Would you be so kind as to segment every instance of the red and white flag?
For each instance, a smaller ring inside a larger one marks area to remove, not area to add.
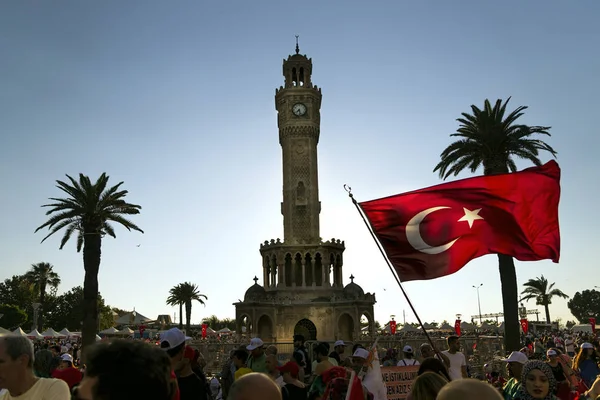
[[[515,173],[469,178],[359,204],[402,281],[433,279],[455,273],[473,259],[491,253],[510,255],[521,261],[533,261],[547,259],[558,262],[560,254],[560,240],[558,210],[560,194],[560,168],[556,162],[551,161],[540,167],[534,167]]]

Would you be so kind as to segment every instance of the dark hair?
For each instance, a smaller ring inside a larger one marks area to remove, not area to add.
[[[242,350],[235,350],[233,354],[233,356],[244,362],[245,364],[248,358],[248,354],[246,351]]]
[[[455,335],[452,335],[447,337],[447,342],[448,344],[453,343],[459,340],[459,337]]]
[[[114,341],[95,344],[88,348],[86,353],[86,367],[85,375],[99,378],[92,389],[94,399],[101,400],[129,400],[135,398],[150,400],[170,400],[174,395],[176,388],[176,382],[171,377],[171,362],[165,351],[142,341],[131,341],[119,339]]]
[[[451,380],[449,376],[445,366],[439,359],[435,358],[428,358],[424,360],[420,366],[418,371],[418,375],[421,375],[426,372],[433,372],[438,374],[444,377],[449,381]]]
[[[58,345],[54,345],[50,347],[51,350],[55,350],[56,352],[60,354],[61,350],[61,347]]]
[[[179,345],[170,349],[166,350],[166,354],[171,358],[175,357],[176,355],[180,353],[185,346],[185,342],[184,342]],[[163,341],[160,347],[164,349],[169,347],[169,343],[167,341]]]
[[[318,355],[322,355],[327,356],[328,354],[328,348],[323,343],[319,343],[314,349],[314,352]]]

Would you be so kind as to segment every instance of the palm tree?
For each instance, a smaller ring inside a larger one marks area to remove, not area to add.
[[[184,302],[182,294],[181,283],[171,288],[169,292],[170,294],[167,299],[166,304],[172,306],[179,306],[179,329],[183,329],[183,306]]]
[[[58,188],[66,194],[67,198],[50,198],[53,203],[42,205],[50,209],[45,213],[49,218],[46,222],[37,228],[36,232],[47,227],[49,232],[42,242],[57,232],[64,228],[64,233],[59,246],[61,250],[76,231],[76,248],[79,253],[83,247],[83,261],[85,273],[83,290],[84,294],[83,304],[84,316],[82,326],[82,344],[85,346],[94,344],[98,326],[98,276],[101,258],[101,250],[102,238],[106,235],[116,238],[114,228],[109,222],[114,222],[123,226],[129,231],[133,230],[143,233],[141,229],[125,216],[140,214],[141,206],[128,203],[124,200],[129,191],[120,189],[122,182],[107,189],[109,177],[104,172],[95,183],[91,182],[89,177],[80,173],[78,181],[67,175],[70,184],[59,180],[56,181]]]
[[[181,284],[180,283],[181,297],[185,306],[186,322],[186,332],[190,332],[190,324],[192,307],[192,303],[194,300],[200,302],[203,306],[205,303],[202,299],[207,300],[207,296],[198,292],[198,286],[189,282],[185,282]]]
[[[568,298],[570,297],[559,289],[554,288],[555,282],[549,285],[547,279],[542,275],[541,277],[534,279],[530,279],[522,285],[526,287],[521,294],[525,296],[520,299],[523,301],[527,301],[535,298],[537,305],[541,305],[545,307],[546,321],[549,325],[551,322],[549,310],[549,306],[552,302],[552,297]]]
[[[486,98],[483,111],[474,105],[471,106],[472,114],[462,113],[462,118],[457,119],[460,125],[456,133],[449,136],[460,138],[448,146],[440,155],[441,160],[434,169],[443,180],[468,168],[473,174],[481,165],[485,175],[491,175],[515,172],[517,168],[513,158],[527,159],[537,166],[542,164],[538,157],[540,150],[549,152],[552,156],[556,156],[556,151],[542,140],[531,137],[536,134],[550,136],[549,127],[520,125],[515,123],[528,107],[520,106],[506,116],[506,109],[510,98],[503,103],[499,98],[493,108]],[[513,257],[498,253],[500,275],[502,290],[505,325],[505,346],[507,351],[514,351],[520,349],[520,342],[518,312],[518,289]]]
[[[55,291],[61,282],[59,275],[53,271],[53,265],[46,262],[41,262],[36,264],[32,264],[31,269],[24,276],[27,281],[33,285],[33,290],[39,297],[39,302],[41,306],[38,317],[38,323],[36,328],[41,332],[43,329],[43,319],[46,300],[46,288],[49,287]]]

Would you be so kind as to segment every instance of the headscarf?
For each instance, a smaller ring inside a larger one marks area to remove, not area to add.
[[[555,399],[554,393],[557,383],[554,377],[553,373],[551,369],[545,362],[538,360],[531,360],[524,364],[521,377],[521,387],[519,393],[516,397],[521,400],[534,400],[533,396],[527,392],[526,388],[527,376],[532,370],[537,369],[544,373],[548,379],[549,385],[549,391],[544,400],[551,400]]]

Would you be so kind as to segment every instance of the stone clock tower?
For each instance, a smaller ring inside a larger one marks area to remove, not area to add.
[[[263,286],[256,283],[247,290],[243,302],[235,303],[236,309],[237,333],[244,332],[249,336],[259,336],[266,342],[291,341],[294,334],[301,334],[308,340],[353,340],[361,336],[360,321],[362,315],[369,321],[368,333],[374,329],[373,306],[375,302],[374,294],[366,293],[351,279],[351,283],[344,287],[342,275],[344,242],[338,239],[321,240],[319,218],[321,210],[319,195],[317,151],[320,134],[321,89],[312,83],[312,60],[300,54],[297,43],[295,54],[283,61],[284,85],[276,89],[275,104],[278,114],[279,142],[282,148],[283,172],[283,200],[281,204],[281,212],[283,216],[283,239],[265,241],[260,248],[263,264]]]

